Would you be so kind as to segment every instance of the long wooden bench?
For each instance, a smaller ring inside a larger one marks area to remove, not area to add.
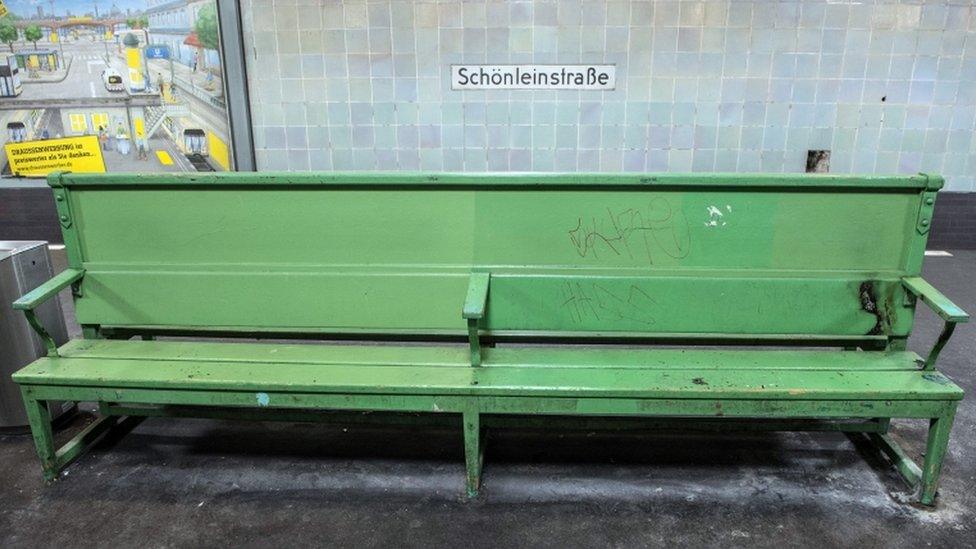
[[[811,428],[866,432],[917,492],[922,504],[933,504],[960,389],[935,369],[936,358],[965,313],[919,277],[939,178],[764,175],[576,175],[228,174],[212,175],[55,175],[51,178],[70,268],[16,302],[48,346],[49,355],[13,375],[22,388],[45,478],[51,479],[109,429],[149,416],[188,415],[273,419],[326,410],[453,414],[462,426],[469,495],[480,487],[485,427],[500,418],[527,415],[617,417],[654,424],[700,420],[727,427]],[[57,348],[33,314],[34,307],[70,286],[84,337]],[[103,417],[60,449],[55,448],[45,401],[98,401]],[[931,421],[923,465],[916,465],[887,434],[891,418],[925,418]],[[906,349],[918,298],[942,317],[946,327],[925,359]]]

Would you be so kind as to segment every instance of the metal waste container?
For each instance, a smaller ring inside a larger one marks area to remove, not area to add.
[[[28,423],[19,388],[11,379],[11,374],[47,353],[42,342],[30,327],[21,311],[12,310],[12,302],[49,279],[53,276],[47,245],[45,241],[0,241],[0,431],[21,431]],[[37,309],[38,317],[59,346],[68,340],[62,309],[58,299],[51,299]],[[59,403],[50,403],[52,418],[56,418],[69,409],[70,405]]]

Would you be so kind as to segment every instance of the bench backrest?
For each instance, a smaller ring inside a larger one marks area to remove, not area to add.
[[[71,265],[87,270],[76,305],[80,324],[105,328],[352,334],[392,334],[416,337],[466,334],[461,312],[471,272],[491,273],[485,330],[497,336],[655,337],[712,340],[731,336],[761,341],[885,340],[909,335],[914,308],[898,280],[919,274],[935,195],[943,180],[932,176],[895,177],[717,174],[685,175],[516,174],[455,175],[226,173],[214,175],[67,174],[51,176]]]

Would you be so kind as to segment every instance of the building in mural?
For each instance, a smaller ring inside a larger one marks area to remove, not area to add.
[[[3,143],[41,140],[89,135],[98,137],[107,171],[204,171],[232,169],[229,136],[224,100],[214,0],[5,0],[10,13],[0,18],[0,49],[4,49],[4,74],[10,73],[0,105],[0,129]],[[5,154],[0,149],[0,166],[5,177],[11,175]],[[14,86],[13,73],[17,73],[19,85]]]
[[[191,67],[195,64],[199,67],[220,67],[220,57],[216,48],[208,48],[203,45],[195,29],[202,12],[205,17],[214,4],[213,0],[146,0],[147,7],[145,13],[154,37],[154,42],[168,45],[173,53],[175,61]]]

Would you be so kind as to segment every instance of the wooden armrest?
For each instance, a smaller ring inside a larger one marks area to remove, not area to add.
[[[32,310],[41,304],[57,294],[63,289],[81,279],[84,275],[84,270],[78,269],[67,269],[18,299],[13,304],[13,309],[18,310]]]
[[[67,269],[20,298],[13,303],[13,309],[24,311],[27,321],[43,341],[49,356],[58,356],[57,345],[53,338],[47,331],[35,314],[34,309],[49,299],[55,296],[64,288],[80,280],[84,275],[84,269]]]
[[[480,319],[484,317],[485,312],[490,281],[490,273],[472,273],[470,279],[466,299],[462,311],[462,317],[466,319]]]
[[[919,277],[907,277],[902,279],[902,283],[909,292],[919,298],[945,321],[944,327],[932,349],[927,356],[923,369],[928,370],[934,370],[935,363],[940,353],[953,333],[956,323],[969,321],[969,315],[940,292],[923,279]]]
[[[955,322],[960,323],[969,321],[969,315],[930,284],[920,277],[909,277],[901,279],[903,284],[909,292],[918,297],[944,320],[947,322]]]
[[[471,273],[466,299],[462,309],[462,317],[467,321],[469,336],[470,353],[472,366],[480,366],[482,357],[479,329],[479,322],[484,317],[485,313],[490,282],[490,273]]]

